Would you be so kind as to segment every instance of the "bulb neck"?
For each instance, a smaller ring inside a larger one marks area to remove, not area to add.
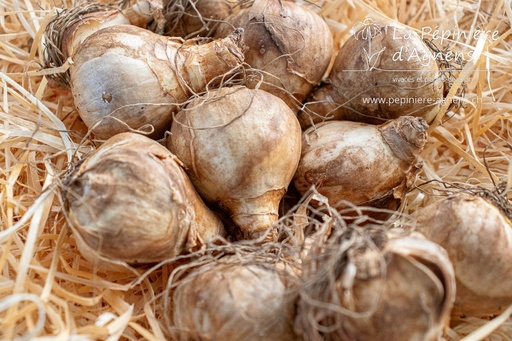
[[[427,139],[427,133],[428,125],[424,119],[417,117],[403,116],[379,126],[379,129],[384,140],[399,159],[409,164],[413,164],[417,157],[426,143]]]

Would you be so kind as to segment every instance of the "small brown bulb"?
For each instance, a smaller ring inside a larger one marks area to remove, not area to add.
[[[416,158],[426,142],[426,131],[428,127],[424,119],[404,116],[380,126],[348,121],[331,121],[318,124],[315,128],[311,127],[303,133],[302,152],[301,159],[294,180],[295,187],[303,194],[314,184],[319,193],[327,197],[331,206],[340,209],[346,207],[345,201],[360,206],[368,206],[393,210],[397,208],[416,170]]]
[[[223,264],[223,258],[219,263],[207,264],[196,269],[192,272],[178,285],[173,294],[173,302],[172,313],[176,340],[243,340],[252,341],[275,340],[302,340],[293,332],[293,323],[295,315],[294,302],[296,298],[296,288],[298,281],[290,271],[280,270],[277,265],[253,260],[249,263],[241,264],[235,256],[230,256],[234,262]]]

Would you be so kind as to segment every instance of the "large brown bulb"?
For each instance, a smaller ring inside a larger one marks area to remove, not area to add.
[[[134,264],[158,262],[197,248],[210,241],[217,236],[224,235],[224,230],[221,222],[206,206],[195,191],[189,179],[178,163],[177,158],[164,147],[152,140],[141,135],[132,133],[122,133],[110,139],[92,155],[83,161],[69,177],[65,179],[62,195],[70,225],[75,233],[81,253],[86,259],[93,260],[95,251],[102,258]]]
[[[378,124],[403,115],[421,117],[430,123],[438,113],[443,98],[444,82],[433,54],[417,33],[406,27],[392,22],[369,22],[353,34],[340,49],[327,79],[308,99],[304,111],[299,112],[299,120],[304,128],[325,120],[350,120]]]
[[[179,40],[160,36],[138,27],[126,25],[117,25],[100,30],[86,39],[73,56],[74,64],[70,69],[70,77],[71,89],[77,110],[87,126],[97,137],[106,139],[118,133],[133,130],[149,131],[154,128],[153,137],[161,137],[172,121],[172,112],[178,110],[177,105],[183,104],[194,92],[201,92],[212,79],[237,67],[243,58],[234,36],[202,45],[197,45],[192,42],[185,43]]]
[[[217,204],[226,211],[240,228],[245,238],[257,238],[277,220],[279,203],[293,177],[300,157],[301,141],[301,131],[297,118],[281,99],[261,90],[253,90],[240,86],[212,91],[202,98],[195,99],[183,110],[176,115],[167,144],[169,149],[183,162],[191,179],[201,195],[207,200]]]
[[[409,184],[409,180],[415,175],[416,158],[426,142],[427,125],[422,118],[401,117],[380,126],[348,121],[331,121],[318,124],[316,128],[312,127],[304,132],[303,136],[301,160],[294,178],[294,185],[302,195],[314,185],[320,193],[328,198],[330,205],[336,208],[345,208],[349,202],[356,205],[390,209],[393,210],[397,208]]]
[[[226,18],[226,23],[219,26],[214,36],[219,38],[228,36],[233,29],[239,27],[244,29],[243,35],[245,46],[244,54],[246,63],[251,67],[251,71],[246,69],[245,85],[251,88],[258,88],[269,92],[281,98],[294,112],[298,111],[306,97],[315,86],[319,84],[330,63],[333,52],[333,38],[328,26],[320,16],[305,7],[290,1],[267,0],[255,1],[252,7],[244,9]]]

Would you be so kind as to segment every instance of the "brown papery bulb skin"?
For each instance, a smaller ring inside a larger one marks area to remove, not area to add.
[[[99,256],[108,259],[134,264],[159,262],[197,248],[225,234],[222,223],[207,207],[202,201],[175,156],[159,143],[141,135],[132,133],[122,133],[108,140],[92,155],[83,161],[69,177],[65,179],[62,195],[64,200],[64,205],[71,227],[84,246],[80,251],[86,259],[94,259],[85,249],[96,251]]]
[[[314,185],[320,194],[328,198],[330,206],[340,209],[346,207],[344,201],[350,202],[356,205],[390,209],[396,209],[417,171],[416,159],[427,140],[426,131],[428,126],[422,118],[404,116],[380,126],[348,121],[332,121],[320,123],[315,128],[311,127],[303,133],[301,160],[294,178],[295,187],[303,195]]]
[[[146,1],[142,0],[138,1],[131,6],[123,9],[122,13],[129,20],[130,24],[138,27],[147,28],[148,23],[154,20],[157,21],[154,15],[158,15],[158,11],[163,9],[155,6],[155,1],[151,0]],[[156,33],[158,32],[151,30]]]
[[[512,303],[512,226],[510,220],[495,206],[485,199],[467,194],[458,195],[437,201],[430,205],[418,211],[415,215],[415,229],[421,232],[429,239],[445,248],[454,266],[457,284],[457,297],[452,314],[460,316],[479,316],[493,314],[498,314]]]
[[[366,22],[363,27],[356,31],[340,49],[333,66],[325,83],[312,94],[306,102],[305,109],[299,113],[299,119],[304,129],[315,123],[333,119],[340,120],[349,120],[377,124],[405,115],[410,116],[422,117],[429,123],[436,117],[442,103],[444,83],[436,61],[430,50],[417,33],[411,29],[393,22]]]
[[[191,179],[201,195],[207,200],[217,204],[226,211],[240,228],[246,238],[257,238],[277,220],[279,203],[293,177],[300,157],[301,143],[301,133],[300,126],[294,114],[279,98],[261,90],[253,90],[239,86],[209,92],[204,98],[195,99],[183,110],[177,114],[173,123],[167,146],[184,164]]]
[[[328,340],[357,341],[392,340],[423,341],[432,341],[439,340],[448,324],[455,297],[455,280],[454,271],[446,252],[439,246],[419,236],[390,236],[382,249],[366,247],[353,247],[347,251],[347,260],[337,262],[341,268],[334,271],[340,274],[334,282],[330,282],[324,290],[315,290],[314,286],[306,291],[309,300],[299,302],[296,325],[304,339],[316,341]],[[332,331],[328,332],[314,330],[318,326],[310,322],[312,317],[317,317],[316,322]],[[340,310],[333,310],[331,306],[338,306]],[[318,257],[314,252],[307,257]],[[319,271],[326,265],[319,264]],[[315,302],[316,307],[312,306],[310,302]]]
[[[315,124],[322,122],[336,119],[340,121],[340,111],[342,108],[343,99],[333,84],[323,83],[309,94],[308,98],[305,103],[303,109],[296,114],[303,130],[305,130]]]
[[[131,129],[143,129],[150,125],[155,129],[152,137],[161,137],[171,123],[173,110],[177,110],[176,104],[183,104],[193,92],[200,92],[214,78],[230,71],[239,66],[243,58],[238,45],[239,34],[203,45],[166,38],[135,26],[119,25],[101,30],[89,37],[76,52],[73,58],[75,64],[70,68],[71,88],[77,109],[85,123],[98,138],[106,138]]]
[[[207,264],[197,269],[181,282],[174,292],[173,297],[173,321],[176,334],[176,340],[245,340],[249,341],[266,340],[301,340],[293,331],[294,307],[294,299],[297,295],[291,293],[297,284],[297,279],[283,270],[277,270],[275,265],[253,262],[249,264]]]
[[[333,38],[328,26],[320,16],[305,7],[290,1],[266,0],[256,0],[251,8],[244,9],[226,18],[226,23],[219,26],[215,34],[216,37],[225,37],[236,27],[244,28],[244,40],[246,47],[244,52],[245,60],[253,70],[246,73],[245,85],[251,88],[258,88],[269,92],[281,98],[296,113],[309,93],[319,83],[326,72],[333,54]]]
[[[99,12],[91,12],[80,16],[80,19],[76,20],[73,24],[66,29],[69,33],[62,36],[62,41],[61,45],[63,54],[65,59],[74,55],[74,53],[87,38],[94,33],[106,27],[117,25],[129,25],[130,23],[129,19],[121,12],[117,11],[103,11]]]

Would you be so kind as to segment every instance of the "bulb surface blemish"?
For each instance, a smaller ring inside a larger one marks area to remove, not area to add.
[[[112,100],[112,94],[108,92],[103,92],[102,95],[102,100],[106,103],[110,103]]]

